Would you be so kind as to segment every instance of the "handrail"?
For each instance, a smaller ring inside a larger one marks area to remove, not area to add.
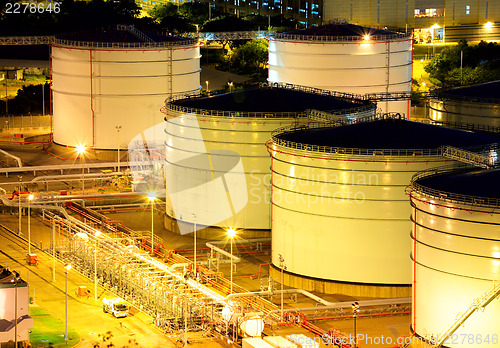
[[[197,95],[174,96],[165,100],[165,106],[160,110],[165,114],[171,113],[175,114],[182,113],[191,113],[203,116],[218,117],[229,117],[270,118],[287,118],[308,117],[315,112],[308,110],[293,112],[271,112],[265,111],[259,112],[237,111],[213,110],[177,105],[176,102],[183,101],[187,99],[191,100],[205,98],[205,96]],[[372,110],[374,114],[376,109],[376,104],[371,102],[361,95],[320,89],[312,87],[303,86],[286,83],[270,83],[260,84],[260,88],[278,88],[291,90],[341,99],[349,102],[360,104],[356,107],[337,110],[329,110],[324,112],[338,116],[342,116],[360,113],[366,113]]]
[[[363,35],[349,36],[341,36],[319,35],[304,35],[288,33],[276,33],[270,36],[273,39],[284,40],[307,41],[334,42],[371,42],[375,41],[400,40],[405,39],[410,40],[412,36],[412,33],[393,33],[385,35],[370,35],[369,40],[366,40]]]
[[[413,175],[410,184],[411,192],[414,192],[426,195],[439,200],[451,203],[473,206],[491,208],[491,207],[496,208],[500,207],[500,198],[492,198],[455,193],[427,187],[418,182],[423,179],[446,174],[452,174],[465,173],[474,170],[478,170],[478,168],[474,166],[466,164],[456,164],[452,165],[442,166],[418,172]]]

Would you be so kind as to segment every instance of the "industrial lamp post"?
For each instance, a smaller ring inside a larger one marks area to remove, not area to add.
[[[31,254],[31,237],[30,228],[31,224],[30,213],[30,205],[31,199],[32,201],[34,197],[31,193],[28,197],[28,254]]]
[[[67,297],[68,291],[68,273],[71,268],[71,264],[67,264],[64,268],[65,268],[65,332],[64,339],[67,340],[68,338],[67,321],[68,323],[68,301]]]
[[[22,228],[21,225],[22,225],[21,222],[22,211],[21,206],[21,200],[22,182],[22,175],[20,175],[18,176],[19,182],[18,198],[19,208],[19,225],[18,232],[20,236]]]
[[[354,337],[355,341],[353,342],[355,343],[354,347],[357,348],[357,337],[356,328],[357,330],[356,324],[357,314],[359,311],[359,306],[358,302],[353,302],[355,303],[352,303],[353,314],[354,324]]]
[[[119,126],[115,126],[115,127],[117,130],[118,143],[117,152],[117,156],[118,156],[117,160],[118,164],[117,171],[120,172],[120,131],[122,127],[120,124]]]
[[[193,213],[194,223],[194,278],[197,279],[197,241],[196,237],[197,231],[197,227],[196,218],[197,218],[196,214]]]
[[[230,268],[231,266],[230,273],[230,293],[233,293],[233,238],[234,238],[236,234],[236,230],[234,228],[230,228],[227,232],[228,235],[230,239],[230,253],[231,257]]]
[[[84,195],[85,194],[84,189],[85,185],[84,180],[84,172],[85,174],[84,165],[84,154],[86,149],[85,145],[78,145],[77,147],[77,151],[81,158],[82,166],[82,195]]]
[[[151,207],[151,251],[153,257],[154,255],[154,217],[153,212],[154,206],[154,202],[156,198],[155,194],[154,192],[150,192],[148,195],[148,200],[150,201]]]
[[[283,256],[280,254],[278,255],[279,259],[279,266],[281,270],[281,316],[280,321],[283,322],[284,316],[284,301],[283,297],[284,287],[284,271],[286,268]]]

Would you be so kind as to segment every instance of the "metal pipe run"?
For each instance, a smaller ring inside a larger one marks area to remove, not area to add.
[[[228,252],[214,245],[207,241],[206,246],[219,253],[233,260],[234,263],[237,263],[241,261],[241,260],[239,257],[235,256]]]

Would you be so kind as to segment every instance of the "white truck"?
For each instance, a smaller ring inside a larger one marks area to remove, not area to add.
[[[108,298],[103,298],[102,303],[103,301],[102,307],[104,312],[107,313],[111,313],[114,317],[119,318],[127,317],[129,312],[129,307],[128,305],[123,299],[119,298],[114,298],[106,299]]]

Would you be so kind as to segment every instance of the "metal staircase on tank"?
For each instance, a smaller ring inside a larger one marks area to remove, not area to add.
[[[142,32],[137,29],[136,29],[134,25],[122,25],[118,24],[117,26],[117,30],[121,30],[129,32],[131,34],[137,38],[145,42],[153,43],[154,41],[149,37]]]
[[[487,169],[491,168],[495,166],[495,158],[491,156],[486,156],[473,152],[462,149],[448,146],[441,147],[443,156],[455,160]]]
[[[480,297],[473,300],[469,306],[462,312],[458,315],[455,321],[448,329],[438,336],[436,343],[432,343],[432,347],[441,347],[447,339],[452,337],[453,333],[473,314],[478,310],[483,309],[495,299],[500,295],[500,282],[495,282],[494,286],[492,287]]]

